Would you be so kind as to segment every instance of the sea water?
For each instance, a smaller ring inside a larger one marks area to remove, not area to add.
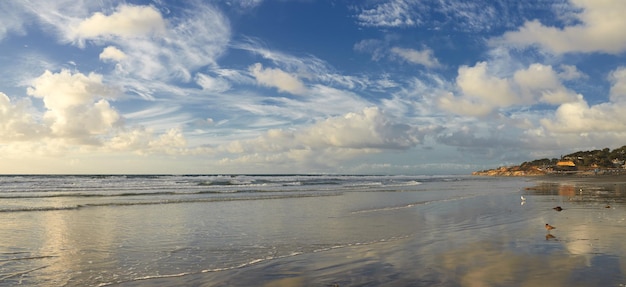
[[[546,196],[527,194],[529,205],[521,205],[519,197],[530,184],[527,180],[457,176],[257,175],[179,175],[27,176],[0,176],[0,285],[61,286],[153,285],[242,286],[274,279],[269,275],[272,264],[287,266],[294,262],[301,262],[278,273],[295,277],[338,269],[326,280],[322,274],[302,284],[286,284],[292,286],[346,283],[351,286],[368,286],[374,282],[393,286],[384,272],[389,266],[358,271],[365,261],[349,262],[342,266],[338,262],[384,249],[410,264],[397,270],[394,276],[408,280],[395,282],[400,286],[417,278],[436,278],[428,283],[462,285],[464,278],[453,278],[464,268],[476,267],[471,261],[447,271],[444,265],[468,260],[464,252],[475,258],[485,257],[487,252],[498,254],[521,247],[525,252],[541,254],[559,246],[550,244],[564,238],[559,235],[544,240],[540,222],[555,215],[544,213]],[[350,255],[334,258],[345,251],[359,248]],[[368,279],[350,281],[350,275]],[[613,283],[622,279],[621,274],[616,274]],[[529,232],[525,237],[515,229]],[[532,211],[541,205],[541,212]],[[427,270],[435,274],[419,273]],[[493,263],[483,258],[488,266]]]

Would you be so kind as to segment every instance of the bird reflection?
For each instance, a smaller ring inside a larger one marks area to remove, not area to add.
[[[546,240],[552,240],[550,239],[556,240],[556,237],[553,235],[549,233],[548,232],[545,236]]]

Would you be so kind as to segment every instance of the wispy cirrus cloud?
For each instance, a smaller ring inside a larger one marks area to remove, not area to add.
[[[24,34],[25,32],[24,28],[25,22],[26,16],[25,18],[26,11],[15,1],[0,1],[0,17],[3,19],[0,22],[0,42],[5,38],[7,34],[11,33]]]
[[[422,50],[409,49],[405,48],[394,47],[390,49],[392,53],[398,56],[402,59],[410,63],[415,64],[422,65],[428,68],[434,68],[440,66],[439,62],[435,56],[433,50],[427,48]]]
[[[418,25],[421,21],[419,12],[415,11],[419,3],[418,1],[404,0],[394,0],[379,4],[373,8],[366,9],[362,9],[357,16],[358,24],[365,26],[393,27],[412,26]]]
[[[539,2],[527,3],[517,3],[512,6],[510,1],[493,0],[485,1],[430,0],[390,0],[378,2],[372,6],[363,5],[356,16],[357,22],[361,26],[387,28],[404,27],[425,26],[431,29],[438,30],[446,28],[461,31],[489,31],[506,27],[512,28],[523,21],[524,10],[529,6],[535,9],[538,4],[548,7],[557,3],[543,3]]]

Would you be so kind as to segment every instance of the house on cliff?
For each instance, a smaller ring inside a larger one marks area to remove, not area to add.
[[[577,167],[575,163],[571,160],[560,160],[562,161],[558,161],[555,167],[555,170],[558,171],[576,171],[577,169]]]

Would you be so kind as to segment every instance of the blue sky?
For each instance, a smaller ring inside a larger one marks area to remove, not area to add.
[[[626,144],[626,32],[626,1],[616,0],[533,0],[529,1],[487,0],[377,0],[349,1],[267,0],[215,1],[9,0],[0,2],[0,143],[0,173],[287,173],[436,174],[463,173],[583,150],[620,147]]]

